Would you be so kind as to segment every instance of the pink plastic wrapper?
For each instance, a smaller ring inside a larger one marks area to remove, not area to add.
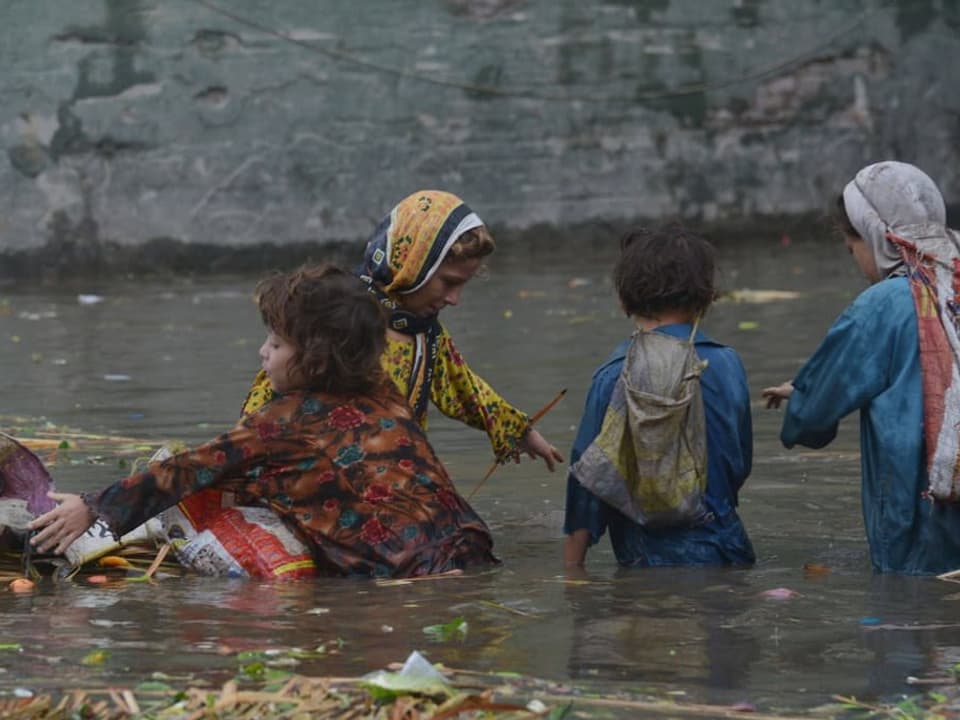
[[[25,512],[34,518],[52,509],[57,504],[46,495],[53,489],[53,481],[40,459],[26,448],[8,435],[0,433],[0,546],[21,545],[24,531],[19,522],[8,527],[11,518],[21,518]]]

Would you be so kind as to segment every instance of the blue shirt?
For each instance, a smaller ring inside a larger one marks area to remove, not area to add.
[[[898,276],[875,284],[861,294],[837,319],[821,343],[796,376],[780,436],[786,448],[798,444],[821,449],[835,438],[838,421],[854,410],[860,410],[860,432],[863,514],[873,567],[876,571],[915,574],[938,573],[960,568],[960,505],[935,504],[922,496],[928,485],[923,430],[923,399],[916,313],[908,279]]]
[[[753,548],[736,510],[739,491],[750,472],[752,463],[752,424],[746,375],[740,358],[733,349],[717,343],[698,330],[695,340],[696,353],[709,363],[701,378],[707,438],[708,480],[705,502],[713,517],[704,524],[691,528],[646,529],[640,526],[584,489],[571,473],[568,478],[565,532],[569,534],[579,529],[589,529],[592,543],[596,543],[608,528],[616,557],[620,564],[638,566],[750,564],[755,560]],[[617,347],[607,361],[595,371],[571,454],[571,463],[575,463],[598,434],[629,345],[629,338]],[[656,331],[684,339],[690,337],[690,324],[660,326]]]

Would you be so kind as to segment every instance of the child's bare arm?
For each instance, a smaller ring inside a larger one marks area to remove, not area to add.
[[[793,391],[793,386],[790,380],[779,385],[765,388],[762,391],[762,397],[766,399],[767,408],[776,409],[780,407],[782,401],[789,399]]]
[[[555,464],[564,462],[563,455],[552,445],[535,429],[531,427],[518,443],[518,447],[534,458],[540,457],[544,460],[550,473],[555,470]]]
[[[31,530],[39,531],[30,539],[31,544],[41,552],[64,553],[71,543],[83,534],[96,520],[96,516],[80,495],[50,492],[47,496],[58,502],[57,506],[33,520],[29,526]]]

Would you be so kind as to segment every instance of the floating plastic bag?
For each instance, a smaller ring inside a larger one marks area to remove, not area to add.
[[[378,700],[390,700],[400,696],[413,694],[440,697],[448,697],[455,694],[446,678],[425,658],[417,651],[412,651],[400,671],[396,672],[377,671],[363,676],[360,685],[368,690]]]
[[[37,516],[52,509],[57,504],[46,495],[54,489],[54,483],[40,460],[28,449],[11,436],[0,433],[0,546],[16,549],[22,548],[24,540],[29,532],[27,525]]]
[[[270,579],[292,579],[315,576],[316,570],[309,548],[292,533],[274,511],[266,507],[236,505],[234,495],[214,487],[190,495],[116,541],[107,525],[99,519],[85,534],[68,548],[67,555],[73,565],[83,564],[117,550],[121,545],[169,542],[179,562],[186,568],[202,575]],[[161,447],[150,459],[150,463],[163,461],[175,453],[168,447]]]
[[[84,533],[67,548],[64,554],[73,567],[79,567],[107,555],[114,554],[125,546],[138,545],[156,545],[162,538],[161,526],[157,518],[152,518],[116,540],[108,525],[103,520],[98,518]]]
[[[55,489],[54,482],[38,457],[15,439],[0,432],[0,527],[0,544],[22,549],[24,539],[28,533],[27,524],[36,517],[54,508],[57,504],[46,495]],[[72,543],[64,554],[74,568],[115,551],[124,545],[136,543],[153,542],[160,525],[155,520],[137,528],[119,540],[115,540],[107,525],[98,519],[82,536]]]
[[[278,514],[268,507],[235,505],[234,494],[216,489],[207,489],[189,496],[159,516],[163,531],[182,565],[202,575],[292,580],[316,575],[316,567],[309,548],[288,529]]]

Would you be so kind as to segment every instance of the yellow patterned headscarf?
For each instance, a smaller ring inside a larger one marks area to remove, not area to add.
[[[447,192],[432,190],[421,190],[402,200],[379,225],[367,244],[362,265],[358,273],[388,312],[389,328],[414,338],[414,360],[407,383],[407,399],[417,417],[424,417],[429,403],[440,326],[436,316],[421,317],[404,310],[395,296],[414,292],[423,286],[438,269],[454,243],[466,232],[483,224],[479,217],[457,196]]]
[[[404,294],[414,292],[424,285],[436,271],[445,258],[451,246],[466,232],[483,224],[479,217],[457,196],[447,192],[434,190],[420,190],[403,199],[378,226],[366,247],[362,272],[369,277],[387,294]]]

